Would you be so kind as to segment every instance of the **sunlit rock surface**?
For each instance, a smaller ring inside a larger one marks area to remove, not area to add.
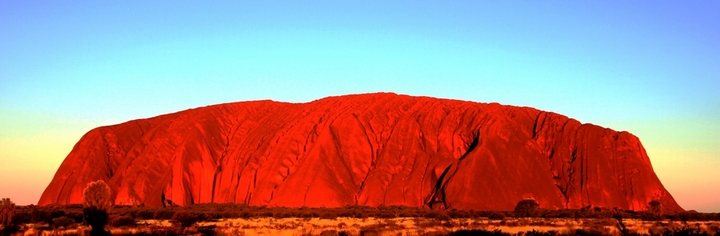
[[[639,140],[634,135],[576,121],[565,116],[532,108],[390,94],[361,94],[326,98],[301,104],[266,101],[241,102],[215,105],[93,129],[80,140],[64,161],[39,201],[39,205],[80,203],[85,185],[96,180],[104,180],[111,186],[116,204],[141,204],[159,206],[164,204],[233,203],[274,206],[340,207],[346,205],[398,205],[469,210],[512,210],[518,201],[532,197],[547,209],[578,208],[586,206],[644,210],[652,199],[660,200],[666,210],[682,210],[659,181]]]

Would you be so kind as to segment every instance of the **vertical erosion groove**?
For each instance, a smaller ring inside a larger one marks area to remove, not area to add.
[[[532,132],[532,139],[537,139],[538,129],[542,128],[540,127],[538,127],[538,125],[540,117],[543,113],[541,111],[535,118],[533,125]],[[543,118],[543,124],[545,120]]]
[[[426,205],[432,209],[432,208],[438,204],[442,204],[443,208],[447,207],[447,204],[445,200],[444,183],[443,183],[446,176],[449,171],[453,166],[453,164],[452,164],[445,168],[445,169],[439,177],[435,184],[434,188],[431,195],[426,199]]]
[[[480,140],[480,131],[478,130],[472,133],[472,139],[468,146],[468,147],[464,154],[460,156],[456,162],[448,166],[439,177],[435,184],[434,188],[430,197],[426,199],[426,205],[432,208],[438,204],[442,204],[443,209],[447,209],[450,207],[446,199],[445,186],[450,180],[454,176],[455,176],[459,168],[460,163],[473,151],[476,149],[479,144]],[[454,170],[450,173],[451,169]]]
[[[464,154],[459,157],[458,160],[461,161],[467,157],[478,145],[480,140],[480,131],[476,131],[472,133],[473,137],[472,140],[469,144],[467,149]]]

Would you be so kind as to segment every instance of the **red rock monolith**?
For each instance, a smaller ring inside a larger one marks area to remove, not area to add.
[[[83,136],[64,161],[39,201],[39,205],[81,203],[83,190],[89,181],[104,180],[112,188],[115,204],[157,206],[169,204],[185,205],[203,203],[239,203],[253,205],[299,207],[339,207],[347,205],[396,205],[468,210],[512,210],[518,201],[531,198],[547,209],[580,208],[590,206],[644,211],[651,200],[660,200],[667,211],[683,210],[665,189],[653,171],[650,161],[638,138],[627,132],[620,132],[590,124],[584,124],[565,116],[532,108],[391,94],[364,94],[332,97],[299,104],[268,101],[237,102],[204,107],[93,129]]]

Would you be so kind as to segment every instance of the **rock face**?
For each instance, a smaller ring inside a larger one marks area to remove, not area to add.
[[[156,206],[171,202],[180,205],[215,202],[275,206],[338,207],[348,205],[397,205],[469,210],[512,210],[518,201],[533,197],[543,208],[556,209],[595,206],[643,211],[651,200],[660,200],[665,210],[682,210],[660,183],[638,138],[627,132],[618,132],[590,124],[584,124],[564,116],[531,108],[390,94],[364,94],[331,97],[300,104],[265,101],[238,102],[205,107],[93,129],[80,140],[64,161],[39,201],[39,205],[81,203],[83,189],[90,181],[103,180],[111,186],[116,204],[141,204]]]

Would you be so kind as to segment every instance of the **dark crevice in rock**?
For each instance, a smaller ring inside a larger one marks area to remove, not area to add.
[[[440,176],[435,184],[433,194],[429,201],[426,201],[431,209],[432,208],[441,203],[442,209],[449,209],[449,205],[446,200],[445,188],[445,184],[449,182],[452,177],[456,175],[459,169],[459,165],[470,153],[476,149],[479,144],[481,135],[479,130],[472,133],[473,138],[464,154],[460,156],[457,162],[448,166],[443,172]],[[451,169],[454,169],[453,173],[449,173]]]
[[[466,152],[459,158],[459,161],[461,161],[467,157],[478,145],[480,140],[480,131],[475,131],[477,132],[473,132],[473,138],[468,147]]]
[[[216,163],[216,170],[213,177],[211,200],[213,202],[215,202],[215,189],[217,186],[217,181],[218,175],[222,174],[222,167],[225,163],[225,160],[227,157],[232,138],[236,135],[240,127],[236,120],[231,126],[231,131],[225,137],[225,143],[223,149],[219,158]]]
[[[538,127],[538,123],[540,122],[540,117],[545,113],[540,112],[535,118],[535,119],[532,130],[532,139],[537,139],[538,129],[541,127]],[[544,118],[543,121],[543,125],[545,121],[545,119]],[[541,125],[542,127],[542,124]]]
[[[107,134],[107,132],[102,135],[106,150],[105,157],[106,171],[107,169],[106,176],[107,180],[110,180],[114,175],[114,169],[113,169],[111,164],[112,160],[112,151],[116,151],[115,150],[111,150],[110,146],[111,146],[107,139],[108,132]]]
[[[575,161],[577,158],[577,153],[578,149],[579,148],[575,147],[572,152],[571,154],[571,158],[570,163],[576,162]]]
[[[189,195],[189,199],[190,205],[196,204],[195,203],[194,197],[191,191],[188,195]]]
[[[222,168],[219,164],[216,168],[216,170],[213,176],[211,194],[211,202],[215,202],[215,189],[217,182],[218,175],[221,173],[222,169]]]
[[[561,184],[556,184],[556,186],[559,190],[564,198],[565,207],[568,208],[569,202],[569,198],[567,194],[567,190],[560,185]]]
[[[453,166],[454,165],[449,165],[438,178],[438,179],[435,184],[432,195],[425,201],[428,206],[432,209],[438,204],[442,204],[442,206],[445,210],[447,207],[447,203],[445,197],[444,181],[447,174]]]
[[[374,150],[373,143],[370,138],[368,131],[368,127],[370,129],[370,133],[373,134],[372,125],[365,126],[356,114],[353,114],[354,119],[356,120],[362,129],[365,138],[371,148],[370,155],[371,155],[370,159],[370,165],[367,170],[359,185],[359,187],[355,195],[355,204],[360,204],[358,199],[359,195],[363,190],[366,182],[371,172],[375,169],[376,163],[376,157],[378,156],[375,152],[371,151]]]

